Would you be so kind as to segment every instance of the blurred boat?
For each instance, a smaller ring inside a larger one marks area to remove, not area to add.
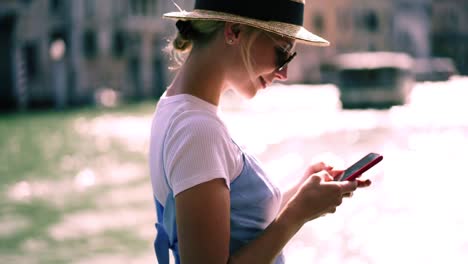
[[[392,52],[356,52],[337,55],[331,62],[335,72],[335,83],[338,87],[340,100],[343,108],[387,108],[396,105],[402,105],[407,103],[415,81],[413,70],[414,60],[408,55],[404,53]]]
[[[452,58],[448,58],[440,57],[432,57],[430,58],[419,58],[414,60],[414,71],[415,77],[417,82],[428,81],[447,81],[453,76],[458,74],[458,71]]]

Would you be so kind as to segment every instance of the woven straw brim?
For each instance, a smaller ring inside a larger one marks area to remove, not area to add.
[[[287,23],[272,21],[266,21],[248,18],[227,13],[205,10],[200,10],[196,9],[190,12],[184,11],[167,13],[163,15],[164,18],[180,20],[207,20],[222,21],[243,24],[257,28],[297,40],[297,41],[307,45],[318,46],[329,46],[330,42],[312,33],[303,27]]]

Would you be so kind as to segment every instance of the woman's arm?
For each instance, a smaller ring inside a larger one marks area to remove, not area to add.
[[[304,223],[327,213],[334,212],[336,207],[340,204],[343,196],[355,190],[357,184],[350,182],[326,182],[322,179],[329,174],[322,170],[322,175],[312,175],[301,185],[296,193],[286,205],[278,216],[265,230],[262,234],[231,256],[229,256],[230,226],[230,200],[229,191],[223,179],[216,179],[196,186],[180,193],[176,197],[176,204],[177,226],[180,256],[183,263],[271,263],[290,239],[294,236]]]
[[[176,220],[181,263],[227,263],[229,256],[230,228],[230,194],[224,179],[215,179],[210,181],[200,184],[184,191],[176,195],[175,199],[176,209]]]
[[[286,244],[301,227],[300,222],[295,220],[293,216],[287,211],[283,212],[258,238],[240,250],[233,256],[229,256],[230,226],[230,214],[229,191],[223,179],[218,179],[205,183],[201,184],[182,192],[176,196],[176,202],[177,228],[181,263],[201,263],[205,264],[214,263],[271,263]]]

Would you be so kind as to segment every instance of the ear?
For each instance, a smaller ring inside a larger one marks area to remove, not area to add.
[[[241,28],[240,24],[228,22],[225,23],[224,34],[225,42],[230,45],[234,44],[239,43],[239,38],[240,40],[239,34],[241,30],[239,29]]]

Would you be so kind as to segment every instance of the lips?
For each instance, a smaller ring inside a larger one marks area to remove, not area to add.
[[[261,84],[263,88],[266,88],[268,84],[267,83],[265,79],[264,78],[260,76],[259,79]]]

